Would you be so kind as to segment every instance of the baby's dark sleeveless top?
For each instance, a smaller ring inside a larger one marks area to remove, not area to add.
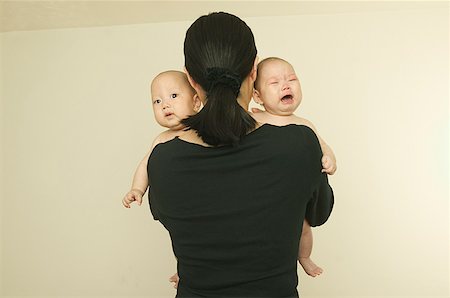
[[[321,160],[322,154],[317,137],[311,129],[305,126],[291,125],[281,127],[265,124],[243,138],[238,146],[228,146],[213,148],[190,143],[177,138],[156,146],[149,159],[148,168],[150,187],[151,208],[154,218],[160,221],[169,232],[172,242],[173,250],[178,262],[177,268],[180,279],[176,297],[297,297],[297,258],[303,219],[307,219],[311,226],[322,225],[328,218],[334,205],[333,193],[325,174],[321,173]]]

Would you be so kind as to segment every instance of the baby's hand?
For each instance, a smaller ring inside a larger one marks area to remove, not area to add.
[[[179,281],[179,277],[177,273],[176,273],[171,277],[170,276],[169,281],[175,284],[172,286],[176,289],[177,289]]]
[[[324,155],[322,158],[322,168],[323,166],[322,172],[324,172],[330,175],[332,175],[336,172],[337,168],[335,160],[333,160],[330,156]]]
[[[142,204],[142,197],[144,193],[141,191],[137,189],[132,189],[126,194],[122,201],[124,207],[129,208],[131,207],[130,204],[135,201],[137,202],[139,206]]]

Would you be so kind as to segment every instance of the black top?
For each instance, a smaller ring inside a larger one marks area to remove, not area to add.
[[[332,189],[328,184],[327,175],[322,173],[321,159],[322,155],[318,139],[313,131],[306,126],[290,125],[281,127],[265,124],[243,138],[238,146],[206,147],[184,141],[178,138],[156,146],[149,158],[148,167],[152,215],[163,224],[170,234],[174,253],[178,261],[178,272],[180,280],[176,297],[297,297],[297,258],[302,225],[305,216],[311,226],[321,225],[329,218],[334,202]]]

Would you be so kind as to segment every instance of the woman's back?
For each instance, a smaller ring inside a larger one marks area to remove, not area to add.
[[[156,146],[149,159],[148,166],[153,215],[160,220],[170,233],[175,254],[178,260],[178,272],[180,279],[177,297],[297,297],[297,259],[299,240],[305,213],[312,226],[321,224],[327,220],[333,205],[333,196],[325,174],[321,173],[321,152],[319,143],[313,131],[305,126],[291,125],[279,127],[266,124],[244,137],[238,146],[206,147],[177,139]]]

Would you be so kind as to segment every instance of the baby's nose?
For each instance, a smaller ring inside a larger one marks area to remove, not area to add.
[[[163,109],[170,107],[169,101],[164,100],[163,103]]]

